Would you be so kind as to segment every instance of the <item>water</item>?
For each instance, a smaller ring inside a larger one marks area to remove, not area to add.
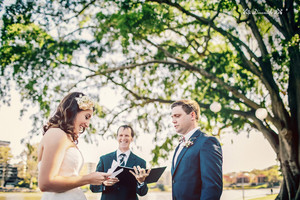
[[[0,193],[0,200],[40,200],[42,194],[40,193]],[[269,189],[250,189],[248,190],[244,190],[244,199],[247,200],[259,197],[262,197],[271,194],[271,190]],[[171,200],[171,193],[169,192],[149,192],[146,196],[138,198],[141,200]],[[222,195],[221,200],[243,200],[243,191],[241,190],[224,190]],[[100,200],[101,194],[102,193],[93,193],[87,192],[86,196],[88,200]],[[279,192],[279,188],[273,188],[273,193],[275,194]]]

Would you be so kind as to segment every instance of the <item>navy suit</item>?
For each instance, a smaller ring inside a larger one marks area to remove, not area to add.
[[[221,196],[222,192],[223,185],[222,178],[222,152],[220,144],[216,138],[207,135],[203,133],[198,129],[189,139],[194,141],[191,146],[183,148],[178,157],[175,167],[173,167],[174,157],[173,158],[172,166],[171,170],[172,178],[172,194],[173,200],[219,200]],[[174,155],[175,155],[178,148],[177,146]]]
[[[90,188],[92,192],[102,192],[101,200],[136,200],[138,199],[137,195],[138,193],[141,197],[147,194],[148,190],[147,184],[145,184],[141,187],[139,189],[138,184],[138,182],[136,181],[130,184],[120,181],[119,182],[113,185],[114,186],[94,185],[90,185]],[[110,153],[100,157],[100,159],[96,169],[96,171],[101,172],[107,172],[107,171],[111,166],[113,160],[117,160],[117,151]],[[146,168],[146,161],[141,158],[137,156],[131,152],[127,161],[126,166],[127,167],[139,166],[142,168]]]

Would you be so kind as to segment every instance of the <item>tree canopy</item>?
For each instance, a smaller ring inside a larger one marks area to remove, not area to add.
[[[300,150],[299,146],[300,102],[299,1],[274,1],[230,0],[213,1],[151,0],[92,0],[30,1],[24,2],[19,0],[14,4],[6,7],[2,19],[0,55],[1,59],[0,96],[3,103],[9,103],[10,84],[12,80],[16,82],[16,87],[23,99],[38,104],[44,117],[48,117],[54,101],[60,100],[65,93],[74,90],[83,90],[98,99],[98,89],[107,86],[120,91],[124,97],[115,108],[109,109],[100,103],[97,113],[99,120],[90,132],[104,134],[114,123],[127,122],[126,119],[132,119],[130,123],[135,124],[147,132],[155,135],[154,162],[160,157],[164,158],[173,147],[174,133],[161,137],[163,131],[172,131],[167,120],[170,112],[169,104],[175,100],[183,98],[195,99],[200,104],[202,117],[199,126],[209,134],[215,126],[219,127],[218,135],[225,128],[230,127],[237,133],[247,127],[255,128],[263,134],[277,154],[284,177],[281,193],[277,198],[296,199],[300,196],[299,182]],[[221,112],[213,113],[209,108],[213,102],[219,102],[222,107]],[[256,117],[255,112],[262,109],[267,111],[265,118]]]

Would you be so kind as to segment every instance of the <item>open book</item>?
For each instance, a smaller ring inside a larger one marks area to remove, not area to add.
[[[148,185],[148,183],[152,183],[157,182],[165,170],[166,169],[166,165],[165,167],[151,168],[151,169],[150,173],[148,177],[146,177],[145,181]],[[119,166],[117,169],[118,170],[122,170],[123,168],[123,170],[122,174],[126,174],[126,177],[129,178],[131,178],[127,176],[131,176],[130,175],[135,179],[135,177],[128,171],[133,171],[134,173],[134,169],[132,168]],[[147,168],[146,171],[148,170]]]
[[[113,174],[109,177],[116,177],[121,181],[128,182],[126,183],[136,182],[136,180],[134,176],[129,172],[132,171],[134,172],[134,169],[132,168],[127,167],[119,166],[118,162],[117,162],[114,160],[112,164],[112,166],[108,171],[108,173],[112,173]],[[147,184],[157,182],[165,170],[166,168],[166,166],[162,167],[154,168],[152,168],[148,177],[146,177],[145,181]],[[145,170],[148,171],[148,169]]]

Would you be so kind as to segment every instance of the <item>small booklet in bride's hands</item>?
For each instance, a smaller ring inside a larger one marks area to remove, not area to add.
[[[132,168],[120,166],[119,165],[116,169],[116,171],[123,170],[121,171],[123,172],[116,176],[118,177],[120,181],[123,181],[128,183],[132,182],[136,182],[136,180],[134,176],[129,172],[132,171],[134,172],[134,169]],[[148,185],[148,183],[152,183],[157,182],[165,170],[166,169],[166,165],[165,167],[152,168],[149,175],[146,179],[145,181]],[[147,168],[146,172],[148,170]]]

